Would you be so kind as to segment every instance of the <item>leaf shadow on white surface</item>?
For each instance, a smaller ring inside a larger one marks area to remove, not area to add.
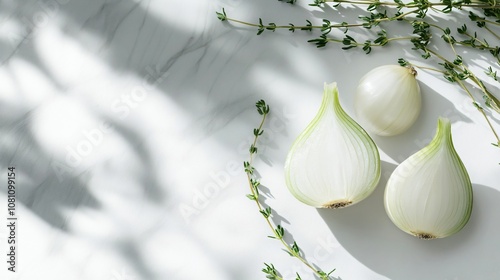
[[[15,46],[0,38],[1,66],[8,68],[11,60],[22,61],[34,69],[58,91],[53,95],[66,95],[71,97],[83,93],[73,91],[73,85],[68,87],[65,80],[55,74],[50,55],[46,60],[40,59],[48,49],[36,45],[38,36],[46,30],[55,27],[51,32],[60,32],[79,47],[84,47],[107,67],[119,75],[126,73],[147,80],[153,71],[153,79],[166,74],[166,79],[156,86],[158,90],[194,119],[188,130],[202,130],[200,141],[212,136],[220,142],[222,146],[239,142],[241,134],[232,133],[233,138],[218,134],[228,123],[235,122],[242,126],[254,127],[249,119],[242,118],[241,113],[251,106],[253,116],[258,88],[252,87],[252,78],[246,76],[248,65],[264,51],[247,44],[254,35],[237,36],[240,41],[232,42],[234,37],[223,37],[231,28],[222,33],[203,29],[203,34],[180,28],[142,6],[140,1],[67,1],[48,13],[47,21],[31,30],[26,39]],[[2,136],[0,146],[2,166],[13,164],[28,174],[19,198],[28,211],[42,219],[47,225],[70,236],[75,237],[82,233],[67,227],[74,214],[83,210],[95,211],[98,219],[106,215],[100,202],[103,189],[90,191],[89,179],[97,168],[92,168],[81,175],[65,174],[61,183],[50,167],[53,157],[37,145],[38,139],[34,139],[30,126],[31,119],[18,116],[18,112],[3,119],[6,123],[13,122],[13,126],[1,124]],[[134,155],[140,159],[144,176],[136,178],[145,189],[146,197],[144,204],[163,202],[169,198],[154,179],[156,174],[152,170],[154,147],[145,146],[145,136],[140,134],[138,128],[117,122],[106,114],[106,108],[95,106],[87,109],[93,112],[99,121],[108,121],[115,129],[114,133],[124,140]],[[164,279],[155,274],[144,257],[139,254],[141,243],[128,239],[133,231],[149,230],[133,223],[131,232],[122,232],[123,242],[98,238],[100,242],[105,242],[122,257],[139,279]],[[37,15],[44,15],[43,3],[35,0],[7,7],[2,2],[2,11],[24,27],[24,20],[29,21]],[[270,65],[275,63],[286,67],[288,60],[279,50],[271,48],[266,52],[273,55]],[[199,248],[208,259],[217,254],[205,244]],[[108,226],[112,227],[121,219],[118,215],[104,218]],[[94,91],[110,94],[98,86],[84,88],[83,96]],[[271,151],[279,148],[276,139],[271,139],[265,144]],[[199,239],[200,233],[190,231],[189,237],[196,243],[202,243]],[[206,11],[221,29],[225,28],[215,17],[215,10]],[[289,223],[276,212],[272,219],[278,223]],[[152,42],[140,38],[145,34],[162,40]],[[35,94],[18,86],[19,96]],[[15,102],[2,104],[2,108],[15,110]],[[94,79],[79,79],[77,83],[92,85]],[[121,35],[124,21],[132,28]],[[227,264],[217,264],[214,269],[223,271]],[[214,69],[212,59],[223,60]],[[78,74],[90,69],[72,69]],[[272,157],[262,159],[272,166]],[[66,48],[55,49],[65,56]],[[59,23],[54,23],[59,16],[65,19]],[[36,110],[40,104],[34,104],[30,109]],[[216,40],[225,44],[229,49],[219,45]],[[72,57],[68,57],[68,66],[73,62]],[[161,172],[170,172],[169,165]],[[251,85],[242,89],[240,84]],[[187,76],[200,72],[196,77]],[[53,272],[54,277],[59,276],[57,272]],[[21,119],[22,125],[15,123]],[[115,210],[112,205],[104,205]],[[90,107],[97,104],[84,104]],[[177,120],[164,120],[171,123]],[[71,243],[66,246],[71,250]],[[168,252],[172,254],[183,252]]]
[[[71,175],[66,172],[60,173],[56,171],[54,160],[39,146],[32,133],[29,125],[33,116],[29,113],[16,119],[3,118],[0,127],[0,133],[8,137],[0,138],[0,166],[5,169],[9,167],[15,167],[17,177],[16,195],[17,201],[23,204],[28,209],[52,226],[63,231],[67,231],[68,212],[78,207],[87,208],[99,208],[100,204],[87,188],[88,177],[85,172],[77,176]],[[1,188],[0,191],[6,193],[7,188]],[[22,215],[22,210],[18,209],[18,215]]]
[[[112,158],[99,163],[99,167],[94,166],[82,171],[82,165],[71,166],[64,161],[65,149],[71,146],[60,145],[62,157],[56,157],[40,145],[41,141],[33,130],[38,129],[33,124],[37,117],[36,110],[40,107],[63,95],[71,96],[75,93],[47,68],[47,62],[41,59],[42,55],[32,41],[36,41],[37,32],[33,31],[11,52],[12,45],[7,41],[0,40],[0,68],[10,70],[9,59],[22,61],[37,71],[58,93],[47,92],[45,87],[38,92],[36,88],[31,91],[25,89],[19,79],[25,74],[34,74],[22,71],[10,73],[18,91],[10,92],[16,98],[4,98],[4,89],[0,90],[1,101],[0,138],[0,166],[4,171],[9,165],[17,168],[17,210],[22,223],[30,223],[26,226],[21,226],[19,233],[26,243],[25,231],[29,228],[39,227],[37,220],[43,221],[46,225],[42,226],[37,237],[44,240],[38,248],[24,248],[28,254],[39,254],[44,246],[53,247],[64,244],[64,252],[48,251],[43,259],[52,259],[56,262],[62,259],[71,259],[63,254],[72,251],[81,255],[97,244],[89,240],[95,239],[104,244],[94,253],[99,256],[114,249],[126,265],[127,270],[133,271],[133,279],[158,279],[141,251],[142,244],[133,239],[133,230],[121,232],[120,240],[115,240],[111,237],[122,225],[130,229],[133,225],[123,225],[119,212],[127,194],[136,191],[122,188],[119,192],[126,194],[121,196],[115,193],[115,200],[105,205],[101,204],[103,196],[110,197],[108,187],[119,187],[119,183],[105,186],[97,191],[89,186],[99,176],[94,176],[95,171],[103,173],[104,167]],[[135,131],[121,125],[114,120],[103,117],[99,121],[109,121],[115,129],[113,135],[123,139],[132,157],[138,158],[141,165],[133,173],[140,185],[144,187],[144,196],[138,197],[144,200],[144,204],[153,204],[166,199],[166,193],[161,190],[152,171],[152,151],[147,149],[144,144],[144,138]],[[21,22],[28,21],[35,15],[43,14],[43,4],[51,1],[33,1],[21,4],[11,10],[1,9],[6,13],[12,12],[12,18],[17,18]],[[93,217],[106,224],[102,227],[92,225],[82,232],[74,228],[84,226],[74,222],[75,216],[84,217],[87,213],[91,214],[85,218],[92,219],[93,213],[100,213]],[[24,268],[29,271],[38,271],[44,275],[47,273],[36,264],[44,260],[39,259],[29,262],[24,262]],[[103,270],[111,276],[105,279],[119,279],[112,276],[119,270],[112,266],[118,258],[109,257],[110,267]],[[86,244],[85,248],[78,248],[77,242],[67,241],[66,237],[73,240],[82,235],[88,235],[78,241]],[[38,104],[33,104],[31,98],[40,94],[48,97]],[[70,14],[71,6],[59,6],[58,14]],[[65,273],[55,270],[51,272],[51,279],[61,279]],[[61,120],[69,116],[52,112]],[[78,269],[83,271],[88,264],[85,260]],[[44,132],[55,135],[64,128],[57,130]],[[54,237],[60,232],[62,237],[55,242]],[[74,17],[69,17],[67,22],[70,26]],[[1,187],[0,191],[3,195],[8,189]],[[80,15],[76,9],[74,16],[76,20]],[[107,174],[100,179],[108,179],[111,174]],[[140,208],[131,215],[139,215]],[[111,207],[114,212],[115,216],[108,211]],[[134,224],[134,230],[141,227]],[[49,279],[41,276],[35,279]],[[61,174],[54,168],[55,163]],[[26,261],[21,254],[21,262]],[[40,25],[36,31],[44,28]],[[28,100],[22,103],[24,96]],[[88,108],[95,112],[97,108]],[[114,209],[110,205],[119,206]],[[144,231],[150,230],[145,226]],[[64,48],[58,51],[64,52]]]
[[[121,241],[116,241],[115,245],[117,249],[117,251],[131,263],[134,269],[136,275],[140,275],[141,279],[157,279],[154,272],[149,268],[149,264],[147,263],[147,259],[143,257],[140,251],[140,247],[137,243],[132,240],[119,240]],[[133,279],[136,277],[134,275]]]
[[[145,137],[138,132],[125,125],[119,123],[113,122],[113,120],[102,117],[108,122],[113,124],[113,130],[125,139],[126,139],[137,157],[139,157],[141,163],[141,167],[138,171],[137,177],[143,189],[144,196],[148,202],[157,203],[161,203],[168,197],[168,193],[160,186],[155,176],[150,172],[155,169],[154,167],[154,160],[152,156],[154,152],[151,147],[147,145]]]
[[[89,210],[101,211],[103,205],[96,195],[89,190],[89,183],[93,170],[88,170],[76,174],[75,170],[57,169],[68,163],[57,161],[41,147],[32,132],[30,125],[34,116],[29,113],[25,115],[11,119],[5,118],[1,119],[0,132],[4,137],[0,138],[0,166],[4,170],[8,167],[12,166],[16,168],[16,184],[17,214],[23,222],[34,221],[27,218],[25,211],[28,211],[58,231],[70,234],[74,232],[72,220],[76,212]],[[136,275],[140,275],[142,279],[155,279],[145,260],[138,252],[140,245],[133,240],[129,240],[124,238],[124,241],[108,240],[107,246],[114,246],[121,255],[128,260]],[[122,134],[131,140],[139,156],[145,161],[144,166],[148,167],[147,154],[139,148],[143,144],[132,135],[115,127]],[[154,180],[145,175],[143,179],[147,188],[144,193],[153,201],[161,196],[157,193]],[[0,188],[1,193],[6,193],[7,188]],[[25,263],[26,268],[30,268],[32,263]],[[66,246],[69,251],[71,246],[68,242]],[[39,234],[42,238],[45,232]],[[62,168],[70,168],[68,165]]]
[[[469,222],[460,232],[447,238],[432,240],[420,240],[398,229],[390,220],[386,214],[383,203],[383,195],[388,176],[397,166],[386,162],[382,162],[383,176],[379,185],[372,195],[357,205],[336,211],[318,210],[319,214],[323,218],[338,241],[351,255],[368,268],[379,274],[395,280],[403,279],[408,280],[478,279],[487,280],[494,280],[500,278],[500,269],[497,265],[500,261],[500,221],[497,216],[500,211],[500,192],[492,188],[483,185],[473,184],[474,194],[474,208]]]

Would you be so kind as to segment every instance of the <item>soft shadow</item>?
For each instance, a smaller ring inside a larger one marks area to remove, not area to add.
[[[283,225],[288,224],[289,226],[290,222],[287,219],[280,215],[278,212],[273,209],[270,219],[272,220],[273,224],[278,225]],[[263,207],[264,208],[270,207],[270,206],[267,202],[268,199],[274,199],[273,195],[268,191],[268,193],[260,197],[260,200]],[[294,238],[293,240],[291,233],[289,233],[285,228],[285,231],[287,231],[285,238],[288,241],[293,242]],[[263,188],[265,189],[270,190],[266,187]],[[263,194],[262,191],[261,194]]]
[[[391,279],[419,280],[426,279],[476,279],[487,280],[500,279],[500,234],[500,221],[497,216],[500,211],[500,192],[487,186],[474,184],[474,207],[470,221],[460,232],[447,238],[427,241],[418,239],[398,229],[390,220],[386,214],[383,204],[383,192],[389,175],[397,166],[383,161],[384,175],[374,194],[358,205],[337,211],[323,210],[317,210],[342,246],[356,259],[372,270]]]
[[[107,117],[106,121],[113,124],[114,131],[127,140],[129,144],[133,149],[135,154],[139,157],[142,164],[139,179],[144,189],[145,194],[149,201],[157,203],[161,203],[166,198],[166,194],[158,182],[154,173],[155,168],[152,156],[153,153],[148,145],[146,145],[145,140],[138,132],[118,122],[112,123],[114,121]]]
[[[121,253],[122,256],[126,257],[129,262],[143,279],[156,279],[152,271],[148,268],[148,264],[146,260],[142,257],[139,251],[140,247],[132,241],[128,240],[118,241],[116,245],[117,245],[118,249]]]
[[[9,136],[0,139],[0,165],[4,170],[8,167],[12,166],[16,168],[16,182],[19,186],[16,193],[17,199],[35,214],[54,227],[63,230],[67,230],[68,210],[79,208],[99,208],[100,204],[87,187],[89,176],[84,172],[80,174],[74,174],[59,167],[58,163],[39,146],[33,136],[29,126],[32,118],[31,114],[27,114],[9,123],[4,121],[0,128],[0,134]],[[8,188],[1,188],[1,192],[6,192]]]

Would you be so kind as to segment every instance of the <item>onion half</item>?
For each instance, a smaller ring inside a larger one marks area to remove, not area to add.
[[[376,145],[370,137],[342,108],[339,101],[339,95],[336,83],[326,84],[325,82],[323,97],[318,113],[308,126],[297,138],[290,149],[285,165],[285,174],[286,184],[291,193],[299,200],[306,204],[320,208],[340,208],[355,204],[369,196],[377,186],[381,174],[379,153]]]
[[[472,211],[473,197],[472,185],[466,169],[453,146],[451,131],[451,125],[448,119],[442,118],[438,121],[437,131],[430,144],[408,158],[397,167],[389,178],[385,191],[384,200],[386,212],[393,223],[403,231],[423,239],[430,239],[447,237],[461,230],[469,220]]]

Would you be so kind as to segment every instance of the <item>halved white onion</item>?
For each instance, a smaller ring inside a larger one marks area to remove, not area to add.
[[[341,208],[357,203],[370,195],[375,189],[380,178],[380,159],[377,147],[370,137],[342,108],[339,102],[339,95],[336,83],[325,84],[322,102],[318,112],[314,119],[298,137],[293,144],[289,152],[285,165],[285,174],[287,187],[296,198],[306,204],[320,208]]]
[[[451,133],[451,125],[448,119],[439,118],[437,131],[430,144],[408,158],[395,169],[388,181],[385,191],[384,201],[386,212],[394,224],[403,231],[423,239],[443,238],[451,235],[462,229],[469,220],[472,209],[473,193],[470,179],[464,166],[453,145]]]

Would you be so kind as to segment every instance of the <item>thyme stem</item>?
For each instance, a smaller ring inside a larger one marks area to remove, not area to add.
[[[443,61],[448,65],[452,66],[456,69],[463,72],[469,73],[471,75],[468,78],[481,88],[481,89],[486,96],[491,95],[481,82],[465,65],[461,64],[462,68],[455,64],[451,62],[436,52],[430,49],[425,49],[427,51]],[[452,79],[460,85],[466,92],[471,99],[474,105],[480,112],[486,121],[495,138],[496,138],[497,143],[500,143],[500,139],[496,131],[488,117],[484,111],[484,109],[476,100],[470,91],[465,85],[462,80],[456,76],[453,76]]]
[[[415,67],[419,69],[432,71],[437,72],[443,74],[445,74],[445,71],[444,71],[434,68],[423,66],[417,65],[413,63],[411,63],[411,66]]]
[[[488,26],[483,27],[491,34],[497,38],[499,40],[500,40],[500,36],[489,28]],[[498,25],[500,25],[500,23],[495,23]]]
[[[269,112],[269,107],[262,99],[256,103],[259,114],[263,116],[258,128],[254,129],[254,138],[249,150],[250,152],[249,161],[245,162],[244,165],[247,178],[251,193],[247,197],[254,200],[260,213],[264,216],[266,223],[275,236],[269,236],[279,240],[284,247],[286,252],[291,256],[297,259],[301,262],[308,268],[313,271],[315,275],[322,279],[330,279],[329,275],[334,271],[327,273],[315,267],[304,258],[301,255],[300,250],[296,242],[294,241],[292,246],[284,240],[285,232],[284,228],[280,225],[276,225],[271,221],[272,211],[270,207],[265,208],[260,200],[259,188],[260,182],[254,178],[254,169],[253,164],[255,156],[257,153],[257,142],[259,138],[264,132],[263,127]],[[283,279],[277,272],[274,267],[274,266],[266,264],[266,268],[262,270],[269,275],[268,276],[279,280]]]
[[[421,4],[408,4],[392,2],[374,1],[358,1],[352,0],[354,1],[348,0],[324,0],[323,3],[336,3],[340,4],[345,3],[345,4],[364,5],[371,5],[375,4],[379,6],[395,6],[399,7],[410,8],[421,7]],[[500,8],[500,4],[496,4],[489,5],[476,2],[477,3],[471,2],[473,3],[465,4],[466,3],[460,4],[460,8],[473,8],[492,9],[496,9]],[[441,2],[428,2],[425,7],[429,7],[449,6],[449,4]]]
[[[462,81],[460,79],[456,79],[456,81],[467,93],[472,100],[476,108],[480,111],[487,123],[489,127],[493,133],[495,138],[496,138],[497,143],[499,143],[500,145],[500,139],[496,131],[491,122],[484,111],[483,107],[479,105],[472,94]]]

